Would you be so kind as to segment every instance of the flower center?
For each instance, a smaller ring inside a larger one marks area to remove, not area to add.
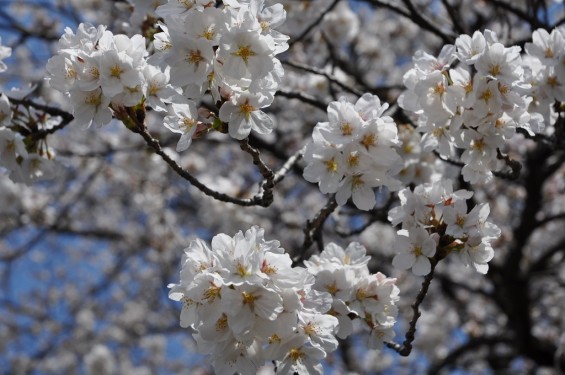
[[[238,50],[234,53],[232,54],[234,55],[241,58],[247,65],[249,58],[256,55],[256,53],[251,49],[252,48],[248,45],[244,46],[240,46]]]

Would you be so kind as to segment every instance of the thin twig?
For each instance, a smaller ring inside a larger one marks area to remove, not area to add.
[[[539,20],[533,15],[529,15],[529,14],[514,6],[511,2],[507,2],[498,0],[489,0],[485,3],[489,3],[495,7],[503,9],[508,12],[512,13],[523,20],[527,22],[533,29],[542,28],[548,29],[548,25],[545,24]]]
[[[296,99],[307,104],[309,104],[325,112],[327,109],[327,104],[321,101],[310,95],[304,93],[282,90],[278,90],[275,95],[285,97],[291,99]]]
[[[275,185],[276,184],[283,180],[286,175],[292,167],[294,167],[303,156],[307,145],[305,145],[288,159],[279,170],[275,173],[273,181]]]
[[[254,197],[247,199],[239,199],[223,193],[218,192],[209,188],[182,167],[168,155],[165,153],[157,139],[153,138],[146,128],[137,132],[143,137],[147,144],[149,146],[179,175],[205,194],[220,201],[231,203],[242,206],[259,206],[266,207],[270,205],[272,201],[272,193],[270,199],[262,194],[255,195]]]
[[[9,97],[10,102],[19,105],[23,105],[27,107],[32,107],[36,109],[46,113],[54,117],[59,117],[63,120],[58,124],[49,128],[41,129],[33,132],[31,135],[34,139],[41,139],[46,137],[46,136],[64,128],[74,120],[74,116],[70,113],[59,108],[37,103],[32,101],[28,99],[17,99]]]
[[[270,205],[273,200],[273,194],[272,190],[275,185],[274,180],[275,176],[272,170],[261,160],[259,151],[249,145],[248,139],[240,140],[240,148],[244,151],[252,156],[253,162],[258,168],[260,172],[264,179],[264,181],[261,185],[262,191],[262,197],[266,206]]]
[[[281,61],[282,64],[300,70],[325,77],[329,81],[335,84],[340,87],[344,90],[358,96],[362,96],[364,94],[361,91],[351,87],[341,82],[334,76],[320,69],[311,66],[305,65],[299,63],[288,61]]]
[[[438,260],[434,258],[430,259],[431,267],[430,273],[428,273],[425,277],[420,290],[413,304],[412,303],[413,316],[409,324],[409,328],[405,335],[405,339],[402,345],[395,343],[386,343],[386,346],[396,351],[403,356],[408,356],[412,350],[412,343],[415,337],[416,327],[417,322],[421,314],[419,308],[424,300],[430,285],[434,277],[434,273]]]
[[[308,220],[305,227],[303,231],[305,236],[302,248],[302,250],[293,260],[294,264],[300,262],[312,244],[316,241],[320,246],[321,239],[321,235],[324,223],[331,214],[338,206],[333,193],[328,200],[326,204],[317,214],[313,220]]]

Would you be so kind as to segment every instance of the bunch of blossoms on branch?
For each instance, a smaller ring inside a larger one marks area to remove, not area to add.
[[[336,200],[339,205],[344,205],[350,197],[357,208],[364,210],[371,210],[376,204],[374,187],[385,186],[392,190],[400,188],[400,181],[392,177],[403,167],[403,163],[395,148],[399,143],[396,125],[391,117],[382,115],[388,107],[387,103],[382,104],[377,96],[365,93],[354,105],[343,98],[336,102],[331,102],[328,107],[328,122],[321,122],[316,125],[313,132],[313,142],[309,144],[305,152],[304,158],[308,163],[304,170],[304,178],[311,182],[318,182],[322,193],[336,193]]]
[[[79,24],[76,34],[68,27],[58,43],[58,53],[47,61],[48,81],[53,88],[70,96],[73,108],[74,122],[78,125],[87,127],[94,123],[99,126],[107,124],[112,120],[112,108],[116,113],[127,107],[132,107],[141,103],[144,96],[149,104],[153,103],[151,97],[170,98],[173,93],[171,89],[163,87],[164,91],[158,90],[151,85],[153,75],[160,74],[146,64],[147,53],[144,38],[139,34],[131,37],[121,34],[115,35],[103,26],[96,27],[86,24]]]
[[[317,257],[308,263],[308,269],[292,266],[292,261],[276,241],[265,241],[262,228],[253,227],[244,233],[240,232],[233,237],[222,234],[214,236],[210,247],[201,240],[192,241],[183,256],[180,284],[171,284],[170,299],[184,302],[180,319],[181,327],[192,327],[199,352],[208,355],[217,374],[253,374],[267,361],[276,363],[277,374],[322,374],[322,358],[339,347],[335,335],[346,337],[352,330],[351,318],[360,318],[371,331],[371,345],[378,348],[384,339],[392,338],[392,326],[395,321],[398,292],[394,279],[388,279],[383,274],[370,275],[367,266],[368,258],[363,247],[352,243],[345,251],[332,243]]]
[[[52,151],[42,139],[35,139],[29,135],[43,127],[48,128],[53,125],[53,120],[50,116],[40,113],[32,108],[21,109],[10,101],[9,95],[12,99],[21,99],[27,95],[29,91],[12,90],[4,93],[0,88],[0,175],[7,174],[12,181],[29,184],[37,180],[54,176],[57,172],[57,166],[52,159]],[[0,38],[0,74],[8,68],[2,60],[10,56],[12,52],[11,48],[2,46]]]
[[[541,131],[544,121],[540,114],[527,110],[533,99],[528,93],[530,86],[524,73],[519,46],[506,47],[500,43],[492,31],[487,30],[483,33],[475,32],[473,36],[463,35],[457,38],[455,45],[445,45],[437,58],[421,51],[417,52],[414,57],[414,67],[405,74],[404,81],[407,89],[399,98],[399,105],[404,109],[415,113],[417,121],[417,130],[423,133],[422,146],[424,152],[436,151],[446,158],[455,158],[457,148],[461,150],[462,173],[465,180],[474,183],[487,182],[492,176],[492,171],[499,170],[504,166],[505,157],[502,153],[506,142],[515,135],[517,128],[521,128],[531,134]],[[456,68],[450,69],[456,60],[460,61]]]
[[[157,52],[149,61],[164,68],[170,68],[171,81],[182,90],[184,97],[199,101],[208,91],[219,108],[219,116],[209,113],[205,120],[216,128],[221,127],[222,123],[228,123],[228,132],[234,138],[241,140],[248,136],[252,130],[260,134],[269,134],[274,127],[274,121],[260,109],[271,105],[284,73],[281,63],[274,56],[288,49],[288,37],[272,29],[284,22],[286,14],[281,4],[264,7],[264,0],[225,0],[222,8],[215,8],[215,0],[200,0],[182,1],[171,0],[156,9],[156,14],[163,18],[164,24],[159,25],[163,31],[155,35],[154,45]],[[184,127],[180,132],[193,134],[196,127]]]
[[[523,59],[525,74],[527,80],[532,86],[529,94],[535,99],[530,105],[530,110],[535,110],[539,112],[543,115],[545,124],[550,124],[554,123],[557,117],[555,110],[555,102],[565,102],[565,27],[561,26],[550,33],[544,29],[539,29],[533,32],[532,39],[532,43],[525,43],[525,50],[527,54]]]
[[[494,251],[490,243],[500,236],[500,229],[494,224],[486,221],[490,211],[488,203],[478,204],[468,213],[466,200],[472,197],[473,193],[466,190],[453,191],[451,180],[442,180],[437,182],[416,186],[413,192],[408,187],[399,192],[400,201],[401,205],[389,211],[388,219],[394,225],[402,224],[402,229],[398,231],[398,235],[394,247],[397,254],[393,259],[393,265],[399,269],[411,269],[415,275],[422,276],[431,272],[431,257],[438,261],[453,253],[457,255],[464,264],[473,268],[478,272],[485,274],[488,270],[488,262],[494,257]]]

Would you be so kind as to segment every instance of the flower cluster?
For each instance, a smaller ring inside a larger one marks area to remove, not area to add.
[[[39,113],[31,108],[26,111],[14,111],[7,92],[0,92],[0,174],[7,173],[12,181],[22,183],[30,183],[39,179],[53,176],[58,168],[51,159],[50,151],[46,144],[33,139],[26,139],[21,133],[29,133],[41,125],[49,126],[50,116]],[[0,72],[4,72],[8,68],[1,60],[10,56],[12,52],[11,48],[2,46],[0,38]],[[9,93],[13,98],[21,99],[23,93],[13,90]]]
[[[526,80],[519,46],[513,46],[508,48],[501,44],[494,33],[488,30],[483,33],[475,32],[472,37],[468,35],[459,36],[454,45],[445,45],[437,58],[421,51],[417,52],[414,58],[414,67],[405,74],[404,81],[407,89],[399,98],[399,106],[416,114],[418,120],[417,129],[424,134],[422,138],[422,146],[425,153],[434,150],[447,158],[455,155],[455,148],[461,149],[462,153],[460,158],[464,165],[462,172],[464,179],[472,183],[483,182],[491,178],[493,170],[499,170],[502,166],[501,149],[505,146],[505,142],[515,134],[517,128],[522,128],[531,133],[540,131],[543,121],[542,116],[538,113],[527,111],[533,99],[528,93],[530,85]],[[456,60],[460,63],[456,68],[450,69]]]
[[[377,347],[385,339],[391,338],[396,311],[394,304],[398,297],[398,289],[394,284],[395,279],[388,279],[382,274],[370,275],[366,266],[368,259],[363,248],[355,243],[344,250],[335,245],[329,245],[320,256],[309,262],[309,268],[292,267],[292,261],[276,241],[265,241],[263,229],[253,227],[244,233],[240,232],[233,237],[222,234],[213,237],[211,247],[199,239],[191,242],[183,257],[180,283],[171,285],[170,298],[182,302],[181,326],[194,328],[198,351],[208,354],[217,374],[230,374],[236,373],[251,374],[267,361],[275,361],[279,374],[322,374],[321,360],[338,347],[336,333],[345,338],[351,331],[351,316],[359,317],[371,328],[373,346]]]
[[[388,278],[381,273],[370,274],[367,267],[370,257],[366,255],[366,249],[358,243],[353,242],[345,250],[333,243],[328,244],[320,255],[314,255],[309,260],[304,262],[310,273],[316,276],[314,289],[320,292],[328,292],[332,297],[332,303],[330,314],[338,318],[339,324],[337,336],[343,339],[353,333],[354,323],[360,323],[361,330],[370,331],[369,348],[380,349],[384,342],[391,341],[395,335],[393,329],[396,320],[397,310],[396,303],[399,298],[399,290],[395,283],[396,279]]]
[[[525,50],[527,54],[523,59],[524,65],[524,70],[527,82],[532,85],[530,95],[535,98],[529,106],[539,112],[544,116],[544,120],[546,124],[552,123],[556,119],[556,115],[553,109],[555,101],[565,102],[565,27],[561,26],[550,33],[544,29],[539,29],[533,32],[532,37],[532,43],[525,43]]]
[[[394,190],[400,188],[400,182],[391,176],[402,168],[402,160],[394,148],[399,144],[396,125],[391,117],[382,115],[388,107],[387,103],[382,104],[377,96],[365,93],[354,105],[343,98],[336,102],[331,102],[328,107],[328,122],[319,122],[313,130],[313,142],[308,145],[304,157],[308,164],[304,170],[304,178],[311,182],[318,182],[322,193],[336,193],[336,199],[339,205],[345,204],[350,197],[358,209],[371,210],[375,205],[374,187],[385,186]]]
[[[408,188],[401,190],[399,194],[401,205],[390,210],[388,217],[389,221],[394,225],[402,224],[402,229],[398,231],[398,235],[394,247],[397,253],[393,260],[393,264],[396,268],[403,269],[412,268],[413,273],[420,276],[428,274],[431,269],[430,258],[435,257],[440,260],[451,253],[457,254],[466,266],[470,266],[478,272],[485,274],[488,270],[488,262],[494,257],[494,251],[491,245],[492,241],[500,236],[500,229],[494,224],[486,221],[490,211],[488,203],[478,204],[468,213],[466,200],[472,197],[473,193],[466,190],[453,191],[451,180],[442,180],[434,183],[419,185],[412,191]]]
[[[160,72],[156,72],[154,68],[147,65],[146,60],[147,53],[144,38],[138,34],[131,37],[121,34],[115,35],[103,26],[96,27],[86,24],[79,24],[76,34],[68,27],[58,43],[58,54],[49,59],[47,64],[48,80],[52,88],[69,95],[76,124],[89,127],[93,122],[99,126],[110,123],[113,114],[110,108],[131,107],[140,103],[145,95],[149,104],[172,97],[172,90],[160,91],[161,86],[154,86],[155,76],[159,76]]]
[[[216,103],[221,103],[219,114],[220,120],[227,123],[229,134],[235,139],[244,139],[253,130],[261,134],[268,134],[274,127],[274,121],[261,110],[273,102],[275,93],[282,79],[283,70],[279,60],[274,57],[288,48],[287,41],[288,37],[272,29],[284,22],[286,14],[281,4],[265,7],[264,1],[257,0],[247,1],[230,0],[223,2],[223,8],[216,8],[214,0],[181,1],[171,1],[157,8],[156,13],[164,19],[165,24],[159,26],[163,31],[155,35],[154,45],[157,51],[150,61],[170,69],[171,81],[182,90],[185,97],[196,100],[201,98],[208,89]],[[194,126],[189,130],[194,133]]]

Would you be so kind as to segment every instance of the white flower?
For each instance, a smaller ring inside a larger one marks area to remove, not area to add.
[[[4,94],[0,94],[0,126],[5,126],[9,125],[12,119],[13,114],[11,109],[10,102],[8,96]]]
[[[283,311],[283,301],[281,297],[275,290],[259,285],[251,284],[246,282],[226,289],[222,296],[222,303],[228,317],[228,324],[236,336],[248,334],[253,328],[257,317],[269,320],[275,320],[279,314]]]
[[[420,227],[413,227],[409,231],[403,230],[399,231],[399,235],[395,241],[394,248],[398,253],[393,259],[393,267],[403,270],[411,268],[414,274],[418,276],[424,276],[430,272],[431,266],[429,258],[433,257],[436,251],[438,236],[430,236],[424,228]]]
[[[483,242],[480,236],[474,236],[469,238],[465,245],[464,249],[460,251],[460,259],[467,267],[471,267],[481,274],[486,274],[488,271],[488,263],[494,256],[494,251],[490,244]]]
[[[169,69],[166,69],[163,73],[159,68],[152,65],[147,65],[143,72],[145,79],[144,90],[144,94],[148,105],[154,109],[160,111],[167,111],[165,104],[172,102],[174,97],[181,93],[177,91],[169,84]]]
[[[125,53],[119,53],[113,49],[109,51],[105,51],[99,58],[100,83],[104,94],[105,95],[111,98],[122,92],[127,87],[134,87],[142,83],[142,76],[140,72],[133,67],[133,59]]]
[[[320,134],[322,135],[327,142],[338,144],[347,144],[354,140],[359,136],[359,132],[363,124],[363,120],[355,108],[353,104],[349,103],[343,96],[338,101],[332,102],[328,105],[328,116],[329,122],[323,122],[318,124]]]
[[[60,166],[53,161],[40,156],[34,153],[35,154],[30,154],[19,163],[19,167],[12,170],[9,177],[12,181],[20,183],[30,184],[36,181],[46,179],[53,178],[58,172]]]
[[[197,120],[198,114],[196,109],[196,105],[193,101],[187,100],[183,103],[173,103],[171,106],[170,115],[165,117],[163,125],[173,132],[182,134],[177,144],[176,150],[179,152],[186,150],[190,145],[192,141],[192,137],[197,129]]]
[[[479,31],[475,31],[472,37],[468,35],[460,35],[456,40],[455,44],[457,48],[457,52],[455,54],[458,59],[469,65],[474,64],[484,51],[486,47],[486,41],[484,35]]]
[[[448,44],[443,46],[438,57],[437,58],[425,52],[420,50],[416,52],[413,59],[415,67],[422,73],[425,75],[427,75],[435,71],[440,71],[448,70],[453,60],[455,60],[454,56],[455,46]]]
[[[215,342],[208,343],[213,349],[211,356],[216,375],[252,374],[255,374],[259,365],[257,362],[257,355],[260,348],[254,343],[247,345],[234,338],[219,343]],[[200,347],[203,344],[197,341]]]
[[[324,34],[328,36],[331,41],[337,45],[350,41],[358,35],[360,25],[359,14],[355,12],[353,12],[347,2],[340,2],[335,8],[324,17],[322,25]]]
[[[334,335],[338,326],[338,319],[335,317],[328,314],[320,314],[304,313],[299,315],[299,321],[298,328],[299,332],[307,336],[314,347],[315,346],[319,347],[326,352],[332,352],[338,348],[338,342]]]
[[[208,76],[212,69],[212,65],[214,57],[213,45],[212,42],[206,39],[197,39],[183,38],[182,40],[175,42],[174,47],[171,52],[165,60],[170,64],[170,68],[171,82],[180,87],[190,84],[201,85],[207,80]]]
[[[565,47],[565,39],[562,33],[555,29],[550,33],[544,29],[537,29],[532,34],[532,43],[525,43],[525,49],[528,54],[539,59],[544,66],[553,66],[557,65],[559,61],[558,58]]]
[[[218,46],[220,37],[227,32],[226,27],[226,20],[225,13],[220,9],[213,7],[207,7],[201,11],[195,12],[189,12],[184,22],[185,32],[184,38],[185,37],[196,40],[201,38],[206,40],[214,46]]]
[[[12,131],[12,130],[4,128],[0,128],[0,165],[10,170],[19,169],[18,157],[27,158],[28,154],[23,141],[23,137],[18,133]],[[3,95],[4,99],[7,96]]]
[[[464,236],[466,232],[467,227],[469,226],[468,221],[467,209],[467,205],[465,201],[461,200],[456,202],[453,204],[444,208],[443,215],[443,219],[447,227],[445,233],[452,236],[456,238],[460,238]]]
[[[304,169],[303,176],[308,182],[319,183],[320,192],[325,193],[333,193],[337,191],[340,182],[344,175],[344,165],[343,156],[341,150],[331,147],[327,147],[315,142],[309,144],[305,152],[304,157],[308,164]]]
[[[260,134],[267,134],[271,132],[274,127],[273,121],[267,114],[260,110],[270,104],[267,98],[246,92],[234,93],[232,100],[224,103],[220,109],[219,116],[221,120],[228,123],[228,130],[231,137],[240,140],[246,138],[250,133],[253,130]]]
[[[85,127],[89,127],[93,121],[98,126],[107,125],[112,119],[112,113],[109,108],[110,100],[107,96],[105,96],[100,88],[90,91],[74,90],[70,92],[70,96],[74,109],[74,120],[77,124]]]
[[[357,279],[353,270],[342,267],[332,269],[323,267],[316,273],[316,281],[314,285],[316,290],[327,292],[335,298],[340,300],[347,301],[351,298]],[[309,267],[309,271],[311,272],[317,268]],[[325,267],[329,267],[326,263]]]
[[[321,364],[322,359],[326,357],[325,351],[315,346],[311,346],[303,335],[295,335],[295,336],[283,344],[279,350],[282,352],[284,357],[278,366],[277,374],[286,375],[292,375],[296,373],[301,374],[307,374],[311,375],[318,374],[322,374],[323,368]]]
[[[368,343],[369,348],[379,350],[383,348],[385,342],[392,342],[395,336],[394,328],[391,326],[376,325],[371,331]]]
[[[61,92],[66,92],[72,89],[74,86],[78,75],[75,64],[72,59],[73,57],[61,54],[51,57],[47,62],[46,69],[48,73],[48,79],[50,86]]]
[[[243,31],[237,32],[235,30],[222,36],[217,58],[223,62],[223,73],[228,76],[238,80],[243,78],[250,79],[255,79],[263,77],[273,70],[274,66],[273,60],[274,46],[268,42],[267,38],[259,33],[254,31]]]
[[[380,185],[380,181],[376,179],[374,174],[358,174],[356,175],[347,176],[341,183],[336,195],[336,200],[339,205],[343,205],[347,203],[348,199],[351,197],[356,207],[362,210],[367,211],[373,208],[376,202],[375,193],[372,188]]]
[[[477,74],[481,76],[487,76],[499,80],[501,80],[510,84],[519,79],[523,73],[523,70],[521,66],[520,47],[516,46],[508,48],[504,47],[501,43],[495,43],[487,46],[475,64],[477,70]]]

